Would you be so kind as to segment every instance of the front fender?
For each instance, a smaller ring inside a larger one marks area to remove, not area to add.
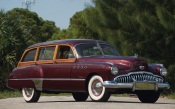
[[[114,75],[111,74],[111,72],[110,68],[115,64],[104,62],[81,62],[83,63],[79,63],[78,66],[84,66],[87,68],[85,69],[81,69],[83,70],[79,69],[79,70],[81,73],[79,73],[79,76],[86,78],[90,75],[92,74],[90,73],[94,73],[100,75],[103,79],[104,80],[109,80],[112,78],[110,77]],[[83,71],[85,73],[82,73]]]
[[[160,70],[163,66],[164,68],[163,64],[148,64],[150,72],[151,72],[154,74],[162,76],[160,74]]]

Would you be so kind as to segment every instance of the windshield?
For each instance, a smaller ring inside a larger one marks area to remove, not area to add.
[[[75,48],[77,52],[79,57],[90,56],[101,56],[108,55],[115,56],[119,56],[119,54],[113,46],[105,44],[101,44],[97,45],[96,43],[89,43],[87,44],[80,44],[75,47]]]
[[[100,48],[101,47],[104,54],[105,55],[118,56],[119,56],[119,53],[118,52],[113,46],[105,44],[100,44]]]

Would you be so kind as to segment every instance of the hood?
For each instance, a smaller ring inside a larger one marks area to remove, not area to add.
[[[122,73],[126,73],[134,71],[148,71],[148,65],[146,61],[140,58],[137,58],[133,56],[126,56],[128,57],[120,56],[103,56],[101,57],[87,57],[79,58],[78,61],[81,62],[109,62],[114,63],[119,69],[121,74]]]

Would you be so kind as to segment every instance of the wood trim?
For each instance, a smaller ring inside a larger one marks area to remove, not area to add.
[[[36,52],[35,57],[35,61],[37,61],[39,53],[39,48],[38,46]]]
[[[21,66],[33,65],[37,64],[41,65],[39,64],[47,64],[60,63],[72,63],[76,61],[76,58],[71,58],[73,59],[64,59],[50,60],[45,60],[35,61],[21,62],[18,63],[18,67]]]
[[[72,61],[72,59],[76,60],[76,55],[74,50],[72,46],[67,44],[59,44],[61,45],[57,45],[57,48],[55,52],[57,52],[53,55],[55,55],[55,58],[52,60],[64,60],[62,61],[66,60],[70,60],[68,59],[58,59],[56,58],[58,53],[59,46],[69,46],[71,49],[75,58],[71,58]]]
[[[54,53],[53,60],[55,60],[58,52],[57,53],[58,49],[58,45],[56,45]]]
[[[76,61],[76,58],[72,58],[70,59],[56,59],[55,62],[58,63],[71,63]]]
[[[47,47],[55,47],[54,54],[52,60],[54,59],[56,48],[57,45],[46,45],[44,46],[39,46],[38,49],[36,61],[40,61],[42,60],[38,60],[39,54],[39,52],[40,48]],[[44,59],[44,61],[45,61],[45,60]]]
[[[32,65],[36,64],[36,61],[29,61],[27,62],[19,62],[17,67],[22,66]]]
[[[40,60],[35,62],[37,63],[35,64],[53,64],[55,62],[52,60]]]
[[[34,57],[34,61],[32,61],[22,62],[23,59],[27,52],[31,50],[36,49],[36,53],[37,51],[37,47],[34,48],[26,49],[22,55],[22,56],[19,62],[18,63],[17,68],[19,66],[30,65],[30,62],[31,63],[35,63],[35,59]],[[36,54],[35,52],[35,56],[36,58]],[[29,64],[27,64],[28,62]]]
[[[58,59],[56,58],[58,53],[59,47],[60,46],[69,46],[71,49],[74,55],[74,57],[76,57],[74,52],[73,47],[67,44],[61,44],[57,45],[56,53],[55,54],[55,58],[54,59],[56,60],[53,60],[57,63],[71,63],[76,61],[76,58],[64,59]]]
[[[76,60],[76,58],[64,59],[56,59],[58,52],[59,46],[69,46],[71,49],[73,53],[74,57],[76,57],[75,52],[72,46],[67,44],[62,44],[58,45],[60,44],[56,45],[54,43],[53,45],[49,45],[39,46],[32,48],[26,49],[23,54],[19,62],[18,63],[18,67],[20,66],[24,66],[38,64],[46,64],[61,63],[66,63],[75,62]],[[50,46],[55,46],[55,48],[54,55],[52,60],[38,60],[39,52],[40,48],[45,47],[52,47]],[[37,49],[36,50],[34,61],[21,62],[24,57],[28,51],[33,50],[33,49]]]

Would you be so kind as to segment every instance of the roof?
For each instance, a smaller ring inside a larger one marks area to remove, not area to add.
[[[97,42],[102,43],[106,43],[108,42],[98,40],[90,39],[67,39],[65,40],[58,40],[43,42],[34,44],[28,47],[29,48],[31,48],[39,46],[51,45],[62,44],[66,44],[74,46],[77,44],[84,43],[93,43]]]

